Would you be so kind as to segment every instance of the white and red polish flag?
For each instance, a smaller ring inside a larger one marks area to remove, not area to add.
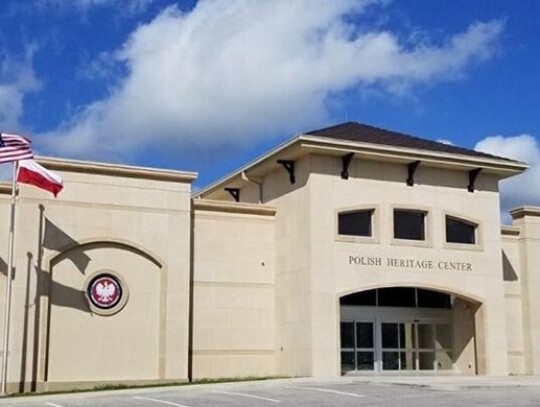
[[[26,159],[30,159],[34,157],[30,148],[30,140],[24,137],[17,135],[4,133],[0,133],[0,164],[3,163],[16,161]]]
[[[28,159],[19,161],[19,164],[17,176],[17,181],[23,183],[30,184],[50,192],[56,197],[59,192],[63,189],[63,181],[61,177],[53,172],[45,168],[32,159]]]

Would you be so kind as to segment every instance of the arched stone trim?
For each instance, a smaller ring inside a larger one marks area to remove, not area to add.
[[[167,312],[166,299],[167,285],[167,270],[166,263],[158,256],[149,250],[130,240],[121,238],[98,237],[94,238],[84,239],[78,242],[73,242],[61,247],[57,252],[51,255],[42,263],[44,266],[43,270],[48,274],[48,278],[44,282],[46,295],[41,298],[42,303],[41,307],[40,324],[39,355],[38,382],[44,383],[47,381],[48,369],[49,341],[50,317],[50,294],[53,266],[67,258],[70,252],[77,249],[86,248],[90,250],[103,247],[115,247],[122,250],[126,250],[138,255],[146,259],[158,267],[161,271],[160,288],[159,342],[158,367],[158,371],[159,379],[164,379],[166,372],[165,359],[166,349],[166,330]]]
[[[100,237],[101,238],[84,239],[79,242],[70,243],[60,248],[57,253],[51,255],[45,262],[49,271],[53,265],[56,264],[66,258],[69,253],[73,250],[87,247],[90,249],[104,244],[133,251],[134,252],[142,257],[146,258],[160,268],[163,268],[164,262],[161,258],[147,249],[136,243],[127,239],[118,238]]]
[[[383,284],[367,284],[339,292],[334,298],[334,303],[336,319],[334,328],[336,332],[340,333],[340,299],[345,296],[355,293],[374,289],[398,287],[406,287],[427,289],[437,291],[456,296],[468,302],[472,303],[475,308],[481,307],[485,300],[483,298],[459,288],[427,283],[418,284],[413,282],[395,281],[394,282]],[[475,342],[476,353],[475,358],[476,368],[476,372],[481,374],[485,372],[485,367],[481,366],[478,360],[478,354],[485,353],[485,345]],[[335,354],[336,366],[335,364],[336,372],[340,372],[340,348],[336,347]]]

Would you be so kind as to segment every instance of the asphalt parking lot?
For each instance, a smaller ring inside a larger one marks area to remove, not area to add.
[[[262,407],[275,405],[304,407],[331,406],[365,406],[422,407],[443,406],[447,407],[480,406],[536,406],[540,406],[540,378],[527,378],[522,380],[513,378],[485,379],[468,378],[381,379],[377,378],[371,379],[342,378],[325,380],[304,379],[278,380],[259,382],[201,385],[74,394],[9,398],[0,400],[0,406],[97,407],[134,407],[138,406],[151,407],[175,406],[181,407]]]

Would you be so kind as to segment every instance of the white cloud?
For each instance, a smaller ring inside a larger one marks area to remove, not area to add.
[[[446,139],[437,139],[436,141],[443,144],[449,145],[453,145],[455,144],[451,141]]]
[[[48,150],[58,155],[81,156],[106,159],[121,153],[129,155],[152,145],[162,145],[164,149],[176,146],[202,146],[228,143],[232,146],[260,139],[270,134],[289,133],[324,123],[327,116],[327,100],[341,91],[354,88],[360,91],[374,88],[388,92],[403,92],[418,84],[458,77],[475,61],[481,61],[492,56],[504,24],[498,21],[471,24],[467,30],[449,37],[443,44],[429,46],[422,43],[416,46],[401,41],[396,34],[355,25],[351,16],[364,13],[366,7],[388,2],[371,0],[279,0],[263,2],[259,0],[206,0],[198,3],[194,10],[185,14],[174,6],[166,9],[148,24],[139,26],[115,55],[118,63],[124,64],[128,73],[110,92],[108,97],[82,108],[78,114],[47,135]]]
[[[475,150],[513,159],[528,163],[531,167],[522,174],[504,180],[500,182],[501,201],[501,207],[503,219],[509,221],[508,211],[515,207],[523,205],[540,205],[540,147],[537,141],[533,136],[526,134],[508,137],[500,136],[493,136],[485,138],[476,144]]]
[[[40,83],[35,74],[32,64],[33,56],[37,48],[35,45],[28,45],[26,49],[25,55],[20,57],[6,57],[0,60],[0,127],[1,131],[8,132],[17,130],[21,127],[19,120],[23,112],[23,103],[25,95],[30,92],[37,91],[40,87]]]

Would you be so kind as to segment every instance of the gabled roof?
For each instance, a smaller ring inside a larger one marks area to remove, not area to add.
[[[193,194],[197,198],[206,198],[217,199],[216,193],[222,193],[224,187],[239,187],[254,180],[259,180],[270,172],[281,166],[280,161],[294,161],[308,154],[324,154],[342,157],[351,154],[356,158],[407,164],[418,162],[421,166],[450,168],[460,171],[471,171],[480,169],[484,172],[493,174],[502,179],[521,173],[529,167],[526,163],[451,145],[424,139],[355,122],[349,122],[322,129],[301,133],[256,159]]]
[[[425,139],[397,132],[355,122],[349,122],[317,130],[309,131],[303,134],[328,138],[391,146],[446,153],[466,155],[475,157],[479,157],[500,159],[512,162],[517,162],[517,161],[477,151],[443,143]]]

